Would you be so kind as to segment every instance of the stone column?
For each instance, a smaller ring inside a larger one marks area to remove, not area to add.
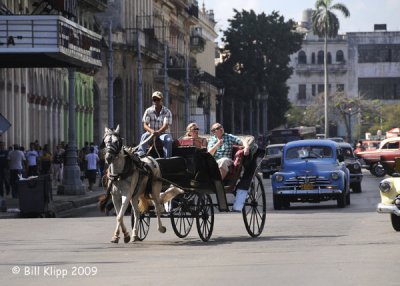
[[[85,193],[84,186],[80,178],[80,169],[77,163],[76,131],[75,96],[75,68],[69,68],[68,72],[69,84],[69,101],[68,105],[69,109],[68,128],[68,147],[66,151],[66,159],[64,163],[63,178],[62,185],[58,186],[58,195],[80,195]]]

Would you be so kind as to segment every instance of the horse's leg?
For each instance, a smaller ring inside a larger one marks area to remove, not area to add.
[[[164,233],[166,232],[166,228],[162,225],[161,218],[161,211],[162,207],[160,201],[160,195],[162,187],[162,183],[161,182],[157,180],[152,182],[152,197],[154,204],[156,214],[157,218],[157,223],[158,229],[160,233]]]
[[[122,205],[117,217],[118,222],[121,228],[121,230],[124,235],[124,242],[127,243],[130,241],[130,236],[125,225],[123,221],[123,218],[128,206],[130,200],[126,197],[128,196],[122,196]]]
[[[138,195],[137,195],[131,200],[133,215],[134,213],[134,223],[132,231],[132,237],[131,241],[134,242],[138,240],[138,229],[139,223],[140,213],[138,205]]]
[[[122,200],[121,196],[112,194],[112,199],[116,213],[119,214],[121,207],[121,200]],[[119,241],[119,232],[120,224],[117,215],[116,222],[116,227],[113,236],[111,240],[112,243],[118,243]]]

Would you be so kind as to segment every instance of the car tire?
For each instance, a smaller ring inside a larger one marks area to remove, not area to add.
[[[356,182],[358,183],[353,183],[351,186],[352,191],[355,193],[360,193],[362,192],[361,183],[362,182]]]
[[[277,197],[276,195],[273,195],[273,204],[274,210],[281,210],[283,208],[282,199]]]
[[[391,220],[392,226],[395,231],[400,231],[400,216],[394,215],[396,214],[391,214]]]
[[[371,174],[377,177],[381,177],[385,176],[386,173],[384,168],[378,163],[374,163],[376,164],[372,165],[370,170]]]
[[[347,197],[346,192],[341,193],[343,194],[339,194],[339,196],[337,198],[337,207],[340,208],[345,208],[347,200]]]

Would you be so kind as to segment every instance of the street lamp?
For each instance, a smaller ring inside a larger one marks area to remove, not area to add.
[[[220,108],[219,113],[220,114],[219,117],[220,117],[219,120],[220,124],[223,125],[223,99],[225,90],[224,86],[221,86],[219,89],[219,110]]]

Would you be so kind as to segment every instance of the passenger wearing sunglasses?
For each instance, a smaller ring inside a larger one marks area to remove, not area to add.
[[[213,135],[209,140],[207,148],[209,153],[214,156],[217,162],[221,175],[223,181],[229,170],[229,167],[233,164],[232,155],[232,151],[233,145],[237,145],[244,146],[244,154],[247,155],[249,154],[249,147],[248,143],[243,141],[239,138],[231,134],[225,133],[223,127],[220,123],[214,123],[211,128]]]
[[[181,139],[192,139],[193,141],[193,145],[199,148],[207,148],[207,139],[199,136],[199,129],[196,123],[194,122],[193,122],[187,125],[186,132],[185,136]]]
[[[143,121],[143,126],[146,131],[141,137],[141,144],[138,149],[139,156],[144,155],[148,147],[148,142],[144,141],[151,135],[158,137],[162,141],[163,145],[164,158],[172,157],[172,148],[173,140],[170,134],[169,126],[172,124],[172,113],[167,107],[163,106],[163,94],[159,91],[155,91],[152,95],[153,105],[145,110],[142,121]]]

